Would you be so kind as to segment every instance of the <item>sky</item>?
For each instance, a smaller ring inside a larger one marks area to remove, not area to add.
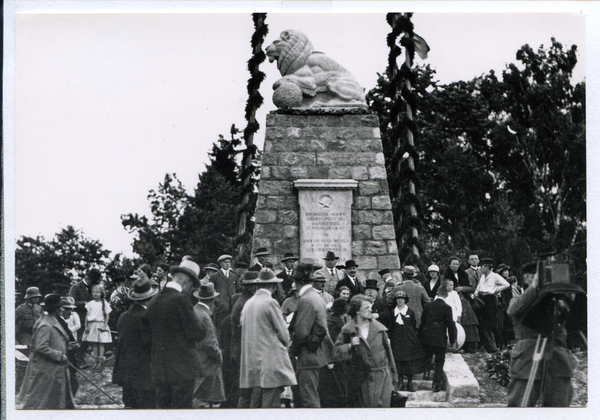
[[[48,241],[62,228],[71,225],[82,231],[85,237],[99,240],[105,248],[131,257],[133,236],[121,226],[120,215],[131,213],[151,216],[147,197],[149,189],[156,189],[167,173],[175,173],[191,195],[208,160],[207,154],[220,133],[227,137],[232,124],[243,130],[248,72],[245,65],[251,54],[252,19],[248,13],[222,13],[167,9],[158,13],[101,13],[62,13],[59,7],[48,13],[18,13],[15,22],[16,41],[14,111],[14,237],[42,235]],[[417,64],[431,64],[440,83],[471,79],[494,70],[500,74],[508,63],[516,62],[515,53],[525,42],[536,50],[540,45],[549,46],[553,36],[566,47],[578,45],[578,61],[573,82],[582,81],[586,75],[586,17],[573,8],[566,9],[571,13],[468,13],[464,7],[449,13],[415,12],[412,19],[415,30],[432,48],[426,61],[417,58]],[[285,29],[297,29],[307,34],[316,50],[324,52],[350,71],[367,91],[375,86],[378,74],[385,71],[389,51],[385,39],[390,30],[383,9],[377,13],[369,11],[364,13],[269,13],[265,22],[269,25],[265,48]],[[276,108],[271,101],[272,85],[280,76],[275,63],[264,62],[260,68],[267,76],[260,89],[265,100],[256,117],[261,126],[255,140],[259,147],[263,146],[265,115]]]

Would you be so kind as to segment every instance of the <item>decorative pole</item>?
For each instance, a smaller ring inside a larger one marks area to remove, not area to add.
[[[257,148],[253,141],[254,135],[258,130],[260,126],[255,117],[256,111],[264,102],[259,90],[260,85],[266,76],[264,72],[260,71],[259,67],[266,57],[262,47],[265,38],[268,33],[268,27],[265,23],[267,13],[252,13],[255,30],[251,38],[252,56],[248,62],[248,69],[251,75],[247,85],[248,97],[245,113],[245,117],[248,122],[243,134],[246,147],[243,153],[241,170],[242,188],[242,200],[238,210],[239,216],[237,238],[236,261],[241,261],[248,252],[250,234],[247,222],[252,209],[251,197],[254,193],[254,186],[251,179],[256,172],[256,167],[253,162],[256,156]]]

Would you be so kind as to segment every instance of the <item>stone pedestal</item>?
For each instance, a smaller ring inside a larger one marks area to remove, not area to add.
[[[328,246],[339,255],[341,265],[348,259],[354,259],[359,265],[359,279],[379,278],[376,272],[385,267],[396,271],[400,268],[387,181],[377,116],[361,109],[345,114],[343,110],[329,111],[313,110],[272,111],[267,117],[265,144],[263,153],[253,241],[253,252],[259,247],[267,247],[272,254],[270,260],[276,267],[286,251],[302,258],[313,258],[321,265]],[[320,229],[329,226],[338,229]]]

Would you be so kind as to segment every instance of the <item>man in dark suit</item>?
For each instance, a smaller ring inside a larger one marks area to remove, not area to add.
[[[230,255],[221,255],[218,259],[220,269],[210,277],[209,281],[214,284],[216,292],[219,294],[218,300],[215,304],[214,314],[215,324],[217,331],[221,330],[222,323],[224,319],[231,311],[231,301],[232,297],[236,292],[236,285],[238,281],[237,275],[231,270],[232,258]]]
[[[444,374],[443,370],[445,359],[445,354],[449,334],[451,348],[456,347],[457,335],[457,330],[452,317],[452,309],[443,299],[448,296],[449,291],[443,284],[437,291],[437,296],[433,301],[426,304],[421,318],[421,322],[418,333],[425,356],[424,366],[425,370],[424,379],[428,380],[432,359],[435,355],[435,363],[432,390],[436,392],[444,389]]]
[[[84,360],[84,356],[89,345],[88,341],[82,341],[82,337],[85,330],[84,326],[87,310],[85,307],[86,303],[92,300],[91,288],[95,285],[99,284],[102,276],[101,272],[95,268],[91,268],[86,274],[84,279],[74,284],[70,289],[68,295],[74,299],[76,308],[75,310],[79,317],[82,328],[77,331],[77,341],[81,344],[77,353],[77,358],[80,368],[84,369],[88,367]]]
[[[375,279],[367,279],[366,284],[364,288],[364,294],[372,300],[371,311],[373,315],[373,319],[375,319],[381,323],[387,328],[389,328],[390,316],[390,312],[387,306],[379,296],[379,292],[378,281]]]
[[[294,270],[293,277],[299,290],[299,296],[298,307],[290,326],[291,337],[290,354],[298,357],[297,365],[299,394],[302,407],[321,408],[318,390],[319,386],[319,373],[322,367],[333,369],[332,358],[333,344],[327,330],[327,312],[325,303],[312,286],[314,269],[312,264],[300,263]]]
[[[137,279],[129,291],[128,296],[134,303],[127,312],[123,313],[118,320],[117,327],[119,339],[112,378],[112,382],[123,387],[123,402],[126,408],[143,409],[151,409],[156,407],[155,392],[152,386],[151,367],[151,336],[148,324],[144,320],[148,304],[153,296],[158,293],[158,289],[152,286],[152,282],[147,279]]]
[[[266,267],[273,268],[268,266],[270,265],[268,258],[270,254],[266,247],[261,247],[256,250],[254,255],[257,259],[256,263],[247,270],[250,271],[255,271],[259,272]]]
[[[356,276],[358,265],[354,260],[348,260],[345,265],[346,269],[346,274],[343,279],[338,282],[336,286],[336,292],[340,287],[345,286],[350,289],[351,297],[358,294],[362,294],[364,290],[362,285]]]
[[[189,298],[192,288],[198,288],[200,283],[198,276],[200,268],[194,261],[188,258],[182,261],[179,266],[172,266],[170,270],[173,279],[151,301],[148,306],[146,317],[151,333],[151,364],[152,379],[156,387],[157,403],[157,408],[192,408],[194,385],[195,380],[200,374],[200,356],[196,349],[197,343],[205,338],[206,332],[202,329],[196,316]]]
[[[295,262],[299,259],[292,254],[294,253],[286,253],[281,261],[284,265],[284,269],[279,273],[278,272],[277,277],[283,279],[282,283],[278,283],[282,286],[284,294],[284,300],[290,291],[293,283],[294,282],[291,276]]]
[[[481,276],[481,272],[479,270],[479,258],[477,254],[470,254],[468,258],[469,264],[470,264],[469,268],[464,271],[468,274],[468,279],[471,289],[475,290],[479,282]]]

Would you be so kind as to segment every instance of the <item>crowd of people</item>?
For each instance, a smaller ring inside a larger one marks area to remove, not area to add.
[[[423,380],[432,380],[433,392],[444,390],[445,351],[477,352],[495,353],[515,339],[512,320],[505,314],[511,300],[524,292],[506,264],[495,267],[493,260],[470,254],[466,268],[459,257],[449,257],[445,271],[433,263],[423,276],[416,267],[407,266],[397,273],[383,267],[377,277],[362,280],[357,277],[358,264],[352,259],[339,266],[339,257],[329,250],[321,263],[313,260],[302,260],[287,252],[281,261],[282,271],[275,272],[266,247],[255,251],[256,264],[247,269],[232,269],[232,256],[223,255],[203,269],[188,255],[176,266],[160,265],[154,271],[146,263],[135,270],[132,285],[124,275],[115,276],[110,294],[102,284],[102,272],[92,267],[83,279],[72,286],[67,297],[52,294],[45,296],[43,310],[38,301],[42,297],[35,286],[27,290],[24,303],[16,310],[16,342],[30,347],[30,361],[16,402],[19,408],[72,408],[77,390],[76,369],[101,368],[106,360],[105,346],[110,346],[114,365],[112,381],[123,388],[122,399],[125,407],[143,409],[162,408],[389,407],[394,391],[415,391],[413,376],[423,374]],[[459,333],[463,333],[464,344],[458,343]],[[86,354],[91,346],[92,364]]]

